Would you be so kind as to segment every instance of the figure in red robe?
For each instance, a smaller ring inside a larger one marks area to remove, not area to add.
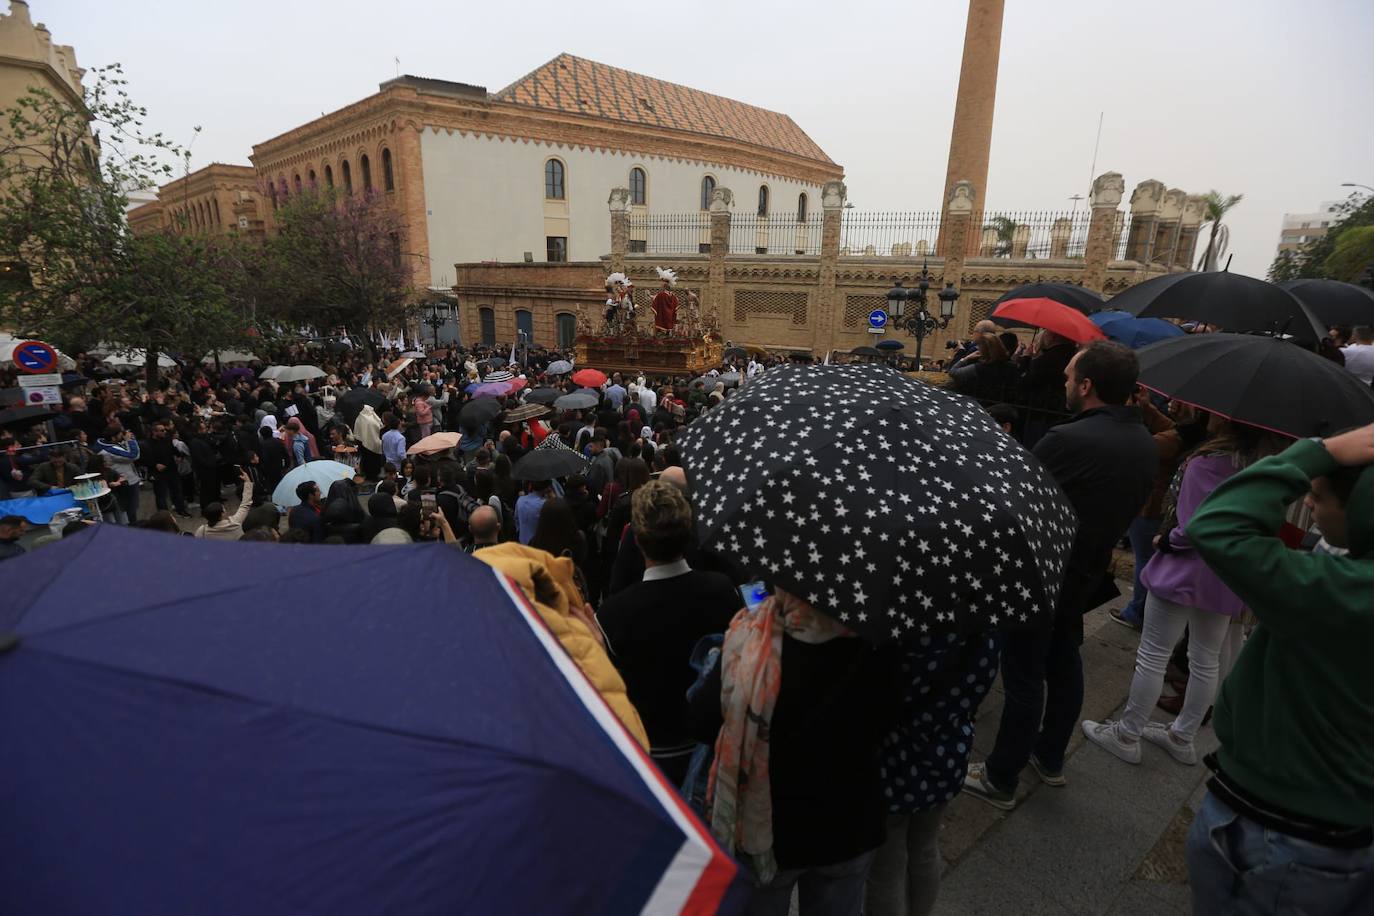
[[[654,329],[656,334],[661,332],[666,335],[671,335],[676,325],[679,302],[678,298],[671,290],[677,278],[672,270],[659,268],[658,273],[662,283],[662,288],[655,296],[651,303],[651,307],[654,313]]]

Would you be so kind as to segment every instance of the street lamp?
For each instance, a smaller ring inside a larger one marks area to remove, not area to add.
[[[917,340],[916,365],[920,370],[924,338],[932,334],[938,329],[946,329],[953,319],[959,294],[951,282],[947,282],[942,290],[938,293],[940,318],[936,318],[927,310],[927,295],[932,279],[928,272],[928,264],[923,263],[922,272],[913,288],[905,288],[900,279],[887,294],[888,313],[897,327],[913,335]],[[909,312],[906,306],[909,301],[914,306]]]
[[[1374,194],[1374,188],[1367,185],[1349,182],[1340,183],[1342,187],[1350,187],[1361,188]]]
[[[424,306],[424,313],[421,319],[422,323],[428,326],[432,329],[434,341],[434,349],[439,349],[438,334],[439,329],[448,323],[450,319],[450,306],[447,302],[439,301],[429,301]]]

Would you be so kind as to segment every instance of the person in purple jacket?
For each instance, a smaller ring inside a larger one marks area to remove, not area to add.
[[[1143,628],[1129,698],[1119,722],[1082,721],[1085,737],[1128,763],[1141,762],[1141,738],[1161,747],[1182,764],[1193,765],[1199,760],[1192,741],[1218,689],[1221,652],[1231,624],[1246,611],[1243,602],[1211,571],[1183,533],[1195,510],[1222,482],[1259,459],[1280,451],[1289,441],[1265,430],[1213,416],[1209,424],[1209,437],[1182,466],[1171,489],[1176,511],[1166,512],[1164,526],[1156,542],[1157,551],[1142,572],[1141,583],[1150,591],[1145,603]],[[1162,691],[1167,663],[1186,626],[1188,633],[1189,678],[1182,706],[1175,720],[1167,725],[1149,720]]]

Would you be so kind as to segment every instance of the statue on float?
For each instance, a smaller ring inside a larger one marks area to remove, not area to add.
[[[635,329],[635,308],[633,300],[633,284],[624,273],[616,272],[606,277],[606,290],[607,294],[605,314],[606,332],[611,335],[633,334]]]
[[[677,279],[675,272],[670,269],[656,268],[662,287],[650,304],[654,314],[654,335],[672,336],[676,325],[679,302],[678,298],[672,291]]]

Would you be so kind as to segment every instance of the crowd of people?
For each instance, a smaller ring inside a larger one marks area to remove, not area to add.
[[[61,445],[47,447],[41,430],[0,438],[0,497],[68,488],[77,474],[100,473],[109,490],[100,507],[105,520],[209,539],[334,544],[441,542],[475,555],[514,543],[525,562],[566,567],[576,590],[569,626],[592,638],[629,705],[616,711],[755,881],[750,913],[786,915],[795,889],[804,914],[918,914],[931,912],[940,885],[939,827],[944,810],[960,791],[1010,811],[1025,769],[1047,786],[1065,788],[1064,755],[1074,730],[1126,762],[1142,763],[1142,738],[1185,766],[1200,762],[1193,738],[1210,714],[1221,742],[1207,801],[1190,837],[1189,860],[1197,912],[1268,912],[1278,890],[1321,904],[1306,912],[1351,912],[1374,897],[1374,737],[1366,709],[1374,690],[1362,653],[1374,621],[1374,473],[1374,426],[1303,443],[1150,395],[1137,385],[1138,363],[1131,349],[1105,340],[1082,346],[1047,332],[1029,355],[995,327],[981,327],[950,373],[950,386],[985,401],[995,421],[1033,453],[1073,506],[1078,523],[1052,624],[1028,629],[917,635],[877,646],[786,590],[751,593],[755,571],[695,540],[692,489],[677,440],[695,419],[728,403],[736,386],[782,361],[745,359],[696,379],[610,374],[586,407],[531,409],[530,392],[550,388],[560,397],[589,390],[556,364],[569,354],[539,350],[515,364],[499,348],[458,349],[405,362],[345,352],[320,359],[318,379],[281,384],[246,373],[182,365],[148,389],[128,380],[95,381],[67,400],[53,425]],[[1083,615],[1110,600],[1113,550],[1128,540],[1136,557],[1136,589],[1114,619],[1141,631],[1135,678],[1119,721],[1083,721]],[[991,753],[971,763],[976,713],[1000,671],[1006,696]],[[355,469],[327,486],[303,479],[284,515],[273,496],[288,472],[330,458]],[[518,471],[527,455],[555,446],[583,456],[576,472],[534,479]],[[1277,536],[1291,505],[1307,500],[1311,549],[1291,550]],[[482,417],[466,411],[490,379],[521,380]],[[1363,327],[1343,355],[1352,372],[1366,371],[1374,337]],[[0,517],[0,557],[18,554],[25,521]],[[456,444],[415,454],[414,446],[442,431],[459,433]],[[1172,722],[1151,722],[1153,708],[1172,700]],[[151,488],[156,512],[143,519],[140,493]],[[287,366],[318,358],[296,351],[277,355]]]

